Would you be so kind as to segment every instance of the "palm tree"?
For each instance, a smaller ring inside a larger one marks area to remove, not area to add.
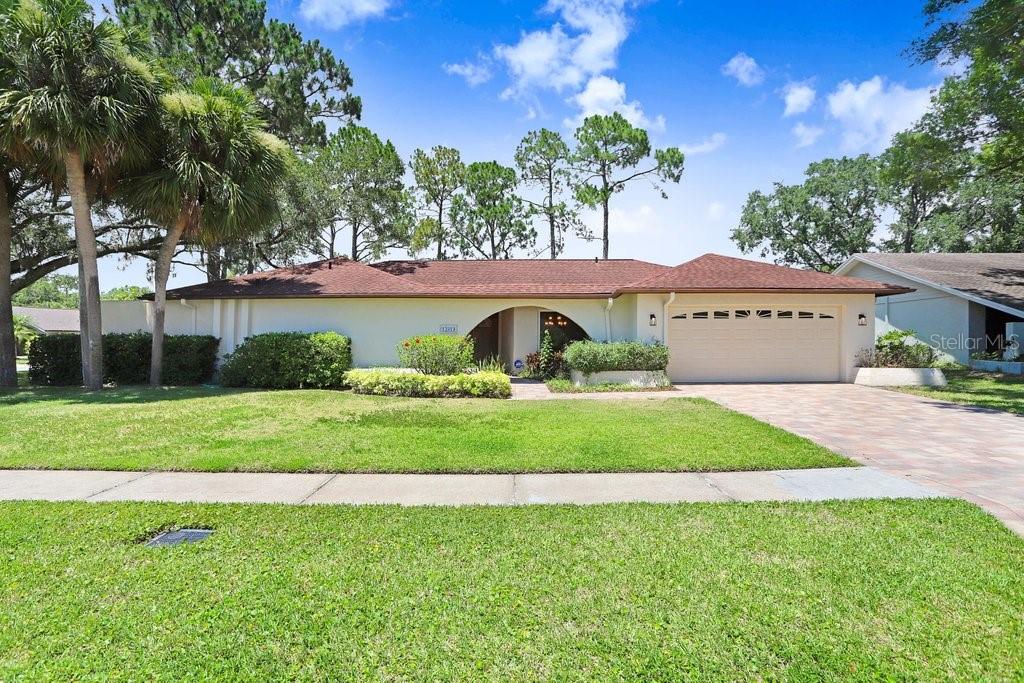
[[[54,180],[69,192],[74,220],[80,277],[83,380],[89,390],[102,389],[102,337],[96,243],[91,214],[92,202],[105,191],[120,170],[145,158],[144,130],[147,118],[153,116],[165,81],[142,51],[140,38],[108,20],[95,24],[90,6],[83,0],[20,0],[12,11],[0,39],[0,48],[13,63],[13,82],[0,91],[0,120],[8,120],[14,135],[28,145],[60,162],[62,173]]]
[[[247,91],[203,78],[189,89],[171,92],[161,97],[160,137],[161,147],[148,171],[123,182],[120,191],[123,201],[163,226],[166,231],[154,269],[154,304],[150,384],[161,385],[167,283],[174,253],[184,237],[201,244],[222,243],[262,228],[277,216],[276,190],[290,165],[291,151],[285,143],[265,131],[257,103]]]

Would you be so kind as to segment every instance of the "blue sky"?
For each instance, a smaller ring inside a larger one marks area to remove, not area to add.
[[[707,252],[738,254],[728,237],[749,191],[770,188],[773,181],[796,182],[809,162],[828,156],[880,151],[892,134],[916,120],[927,106],[929,93],[944,77],[931,66],[913,65],[903,50],[924,31],[920,1],[716,2],[712,0],[563,0],[456,2],[413,0],[270,0],[270,13],[297,24],[306,37],[320,39],[349,65],[364,106],[363,123],[393,141],[406,159],[418,147],[446,144],[460,149],[466,161],[495,159],[509,164],[518,141],[530,130],[546,126],[571,138],[573,124],[584,114],[617,111],[649,130],[655,147],[680,146],[688,153],[682,183],[667,188],[667,201],[642,183],[613,198],[611,255],[675,264]],[[113,260],[101,266],[102,287],[144,282],[144,263],[123,267]],[[598,254],[599,245],[570,239],[565,257],[590,257]],[[199,271],[179,266],[171,283],[176,286],[201,280]]]

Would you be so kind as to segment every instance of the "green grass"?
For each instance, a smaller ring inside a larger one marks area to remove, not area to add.
[[[989,408],[1024,415],[1024,377],[966,370],[948,370],[943,371],[948,381],[947,387],[897,387],[896,390],[960,404]]]
[[[152,390],[127,388],[91,394],[76,390],[31,390],[0,394],[0,468],[66,468],[131,470],[425,472],[619,471],[698,471],[797,468],[850,465],[848,460],[809,441],[704,400],[684,398],[650,402],[526,401],[386,398],[327,391],[246,392],[204,388]]]
[[[551,392],[556,393],[593,393],[616,392],[639,392],[662,391],[674,391],[674,386],[646,387],[627,384],[603,383],[581,386],[575,385],[571,380],[563,379],[547,380],[546,385]]]
[[[1019,680],[1024,664],[1024,542],[973,506],[956,500],[754,504],[628,505],[587,507],[455,508],[216,506],[148,504],[0,503],[0,680],[662,680]],[[135,541],[172,524],[215,528],[209,540],[195,545],[148,550]]]

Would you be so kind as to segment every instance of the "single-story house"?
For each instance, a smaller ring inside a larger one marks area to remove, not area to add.
[[[13,315],[25,316],[29,326],[41,335],[68,333],[78,333],[80,329],[80,318],[78,309],[54,309],[46,308],[13,306]]]
[[[673,267],[635,260],[403,260],[369,264],[342,259],[328,260],[169,290],[167,332],[211,334],[221,338],[221,352],[230,352],[246,337],[263,332],[335,330],[352,338],[355,366],[396,365],[396,345],[404,338],[425,333],[471,334],[476,341],[478,356],[498,356],[512,372],[522,369],[528,354],[538,350],[543,330],[559,330],[571,339],[660,341],[670,348],[669,376],[675,381],[708,382],[775,381],[852,381],[857,353],[873,344],[875,297],[906,293],[910,288],[709,254]],[[132,331],[150,327],[144,302],[103,302],[103,318],[106,331]]]
[[[835,271],[837,275],[869,279],[914,289],[904,293],[880,298],[876,305],[876,334],[882,334],[892,329],[913,330],[919,340],[937,349],[945,358],[967,363],[972,353],[1000,351],[1014,335],[1024,339],[1024,253],[868,253],[855,255]]]

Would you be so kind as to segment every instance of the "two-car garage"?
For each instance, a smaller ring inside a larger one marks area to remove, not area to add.
[[[842,380],[841,306],[769,305],[762,302],[724,305],[672,306],[667,309],[666,343],[670,352],[668,374],[673,381],[684,382],[830,382]]]

